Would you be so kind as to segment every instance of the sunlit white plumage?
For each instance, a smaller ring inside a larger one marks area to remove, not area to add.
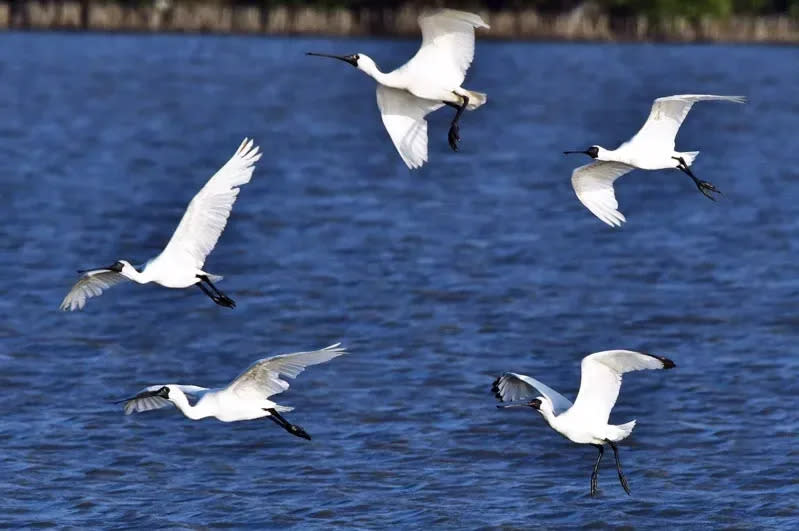
[[[123,401],[125,414],[163,408],[172,403],[187,417],[193,420],[214,417],[224,422],[242,421],[268,417],[292,434],[309,439],[308,434],[298,426],[290,424],[280,413],[294,410],[294,408],[277,404],[268,398],[289,389],[289,383],[284,378],[295,378],[309,366],[320,364],[346,353],[346,349],[338,343],[320,350],[279,355],[258,360],[224,388],[210,389],[196,386],[171,384],[148,386],[135,396]],[[193,406],[189,401],[189,397],[196,400]]]
[[[156,257],[148,261],[140,271],[125,260],[120,260],[108,267],[82,271],[83,275],[66,296],[60,306],[62,310],[83,309],[87,299],[101,294],[106,289],[124,280],[132,280],[140,284],[152,282],[168,288],[184,288],[197,284],[215,303],[229,307],[236,306],[233,301],[216,289],[212,282],[221,280],[221,276],[209,274],[202,270],[207,255],[212,251],[225,227],[232,208],[238,195],[240,186],[250,181],[255,163],[262,157],[258,147],[246,137],[233,156],[206,184],[195,196],[189,204],[178,226],[163,251]]]
[[[615,443],[629,436],[635,425],[635,420],[621,425],[608,424],[610,413],[616,402],[624,373],[643,369],[669,369],[675,366],[671,360],[649,354],[625,350],[610,350],[587,355],[581,362],[581,382],[578,394],[574,403],[541,382],[531,377],[511,372],[505,373],[494,382],[492,389],[498,399],[505,403],[497,407],[530,407],[538,411],[554,430],[575,443],[593,445],[599,449],[599,455],[591,479],[591,494],[595,495],[598,468],[604,449],[604,444],[609,444],[614,452],[620,481],[626,492],[630,492],[622,471]]]
[[[740,96],[694,95],[676,95],[656,99],[646,122],[636,135],[615,150],[608,150],[598,146],[592,146],[584,151],[569,151],[564,153],[585,153],[596,161],[577,168],[572,172],[572,185],[579,200],[597,217],[610,226],[620,226],[626,219],[619,210],[614,190],[614,183],[618,178],[634,169],[656,170],[676,168],[690,176],[699,189],[707,198],[714,199],[710,192],[721,193],[711,183],[697,179],[690,167],[700,152],[675,152],[675,138],[681,125],[695,102],[712,100],[745,103],[745,98]]]
[[[459,136],[458,122],[464,109],[473,110],[487,101],[485,94],[464,89],[461,85],[474,56],[474,28],[490,28],[477,14],[447,9],[422,12],[418,19],[422,34],[422,43],[420,49],[406,64],[389,73],[382,73],[370,57],[360,53],[347,56],[339,56],[315,53],[308,54],[339,59],[351,64],[377,81],[377,101],[383,122],[396,148],[406,165],[412,169],[422,166],[428,159],[427,122],[424,116],[446,104],[458,109],[450,127],[448,138],[451,148],[457,152]]]

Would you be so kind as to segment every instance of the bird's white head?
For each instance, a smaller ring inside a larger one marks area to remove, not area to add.
[[[189,405],[188,399],[184,392],[180,388],[179,386],[173,384],[163,385],[160,389],[153,391],[153,395],[170,401],[181,409],[183,409],[183,406]]]
[[[596,160],[610,160],[606,157],[610,152],[601,146],[593,145],[585,150],[569,151],[564,151],[563,154],[585,154]]]
[[[553,416],[554,409],[551,401],[547,398],[543,396],[539,396],[529,402],[528,406],[539,412],[545,418]]]
[[[345,56],[342,56],[310,52],[305,55],[334,58],[348,63],[369,75],[373,77],[380,72],[375,63],[367,54],[357,53]]]
[[[124,260],[118,260],[115,265],[120,268],[118,271],[121,274],[129,278],[131,278],[139,273],[134,266],[131,265],[128,261]]]

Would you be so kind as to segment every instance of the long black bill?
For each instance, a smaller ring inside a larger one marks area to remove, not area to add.
[[[541,401],[537,399],[532,400],[520,400],[508,402],[501,404],[499,404],[495,407],[500,408],[525,407],[530,407],[536,410],[540,408]]]
[[[159,391],[147,391],[131,397],[125,399],[119,400],[113,402],[114,404],[118,404],[126,402],[143,398],[147,398],[157,396],[159,396]]]
[[[584,150],[580,151],[563,151],[563,154],[585,154],[589,155],[591,154],[587,151],[589,150]]]
[[[163,398],[168,398],[168,391],[166,394],[164,391],[164,386],[158,389],[153,391],[145,391],[140,393],[135,396],[112,402],[115,404],[117,404],[139,399],[153,397],[157,396]]]
[[[349,63],[353,66],[357,66],[357,59],[355,55],[342,56],[336,55],[327,54],[311,52],[307,52],[306,55],[324,57],[336,59]]]
[[[119,262],[117,262],[112,265],[105,267],[101,267],[86,269],[77,270],[77,273],[82,274],[87,273],[93,271],[103,270],[107,270],[117,272],[121,272],[123,265]]]

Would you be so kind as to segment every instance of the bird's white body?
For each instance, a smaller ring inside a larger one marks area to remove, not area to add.
[[[104,290],[117,283],[128,280],[141,284],[155,283],[168,288],[185,288],[198,284],[205,278],[210,282],[220,280],[221,276],[209,274],[203,270],[205,259],[215,246],[224,229],[241,185],[248,183],[254,170],[254,164],[262,157],[258,147],[246,137],[233,156],[207,183],[192,199],[172,237],[162,252],[139,270],[126,261],[120,259],[114,266],[86,271],[60,304],[62,310],[82,309],[87,299],[101,294]],[[217,291],[218,295],[227,299]]]
[[[325,55],[349,62],[378,82],[376,97],[382,120],[399,154],[408,167],[412,169],[422,166],[428,159],[427,121],[424,116],[448,103],[458,107],[465,103],[465,109],[473,110],[485,103],[487,96],[482,93],[471,91],[461,86],[474,56],[474,29],[490,27],[477,15],[448,8],[422,12],[418,20],[422,33],[422,43],[420,49],[407,63],[393,71],[386,73],[380,71],[373,59],[365,54],[360,53],[345,57]],[[458,138],[456,125],[458,114],[453,122],[455,140],[450,137],[450,144],[455,150]]]
[[[675,150],[675,140],[678,130],[695,102],[714,100],[742,103],[746,100],[740,96],[694,95],[677,95],[655,99],[646,122],[635,136],[613,151],[596,145],[583,152],[567,152],[590,154],[596,161],[575,169],[572,174],[572,185],[579,200],[602,221],[611,226],[619,226],[627,219],[619,212],[614,190],[614,182],[623,175],[635,169],[649,170],[680,169],[692,177],[702,193],[711,198],[707,191],[719,192],[709,183],[697,180],[689,169],[699,152],[679,152]]]
[[[639,352],[623,350],[613,350],[595,353],[585,357],[581,364],[581,383],[577,397],[573,403],[558,392],[530,376],[509,372],[504,374],[494,382],[493,390],[498,399],[507,403],[497,407],[527,406],[536,409],[544,418],[551,428],[572,442],[579,444],[589,444],[600,448],[600,459],[603,445],[610,444],[616,453],[615,443],[628,437],[636,424],[635,420],[619,425],[609,424],[609,415],[616,402],[624,373],[637,370],[673,368],[675,364],[671,360]],[[616,455],[620,478],[625,489],[629,491],[622,474],[618,459]],[[596,466],[592,481],[592,495],[596,491]]]
[[[277,404],[268,398],[289,389],[289,384],[283,377],[294,378],[308,366],[320,364],[346,353],[345,349],[337,343],[321,350],[280,355],[262,359],[254,363],[226,387],[211,389],[189,385],[170,384],[149,386],[134,397],[125,401],[125,413],[143,412],[164,407],[172,403],[188,418],[194,420],[212,417],[224,422],[244,421],[272,416],[276,412],[290,412],[293,408]],[[197,401],[192,405],[188,396],[194,397]],[[168,392],[161,391],[168,388]]]
[[[170,390],[170,400],[186,417],[192,420],[197,420],[212,417],[224,422],[229,422],[251,420],[270,416],[268,410],[281,408],[277,404],[265,398],[261,400],[241,400],[232,392],[225,388],[197,390],[194,394],[197,399],[193,406],[187,396],[181,389],[189,386],[173,385]]]

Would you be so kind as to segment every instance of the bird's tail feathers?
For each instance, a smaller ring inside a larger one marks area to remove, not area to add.
[[[616,442],[620,441],[628,437],[631,433],[636,424],[635,420],[626,423],[621,425],[610,426],[611,430],[610,429],[611,433],[609,433],[607,439]]]
[[[690,167],[699,154],[701,152],[697,151],[692,151],[694,152],[684,152],[679,155],[684,159],[686,164]]]
[[[487,94],[479,92],[467,90],[464,89],[469,99],[469,102],[466,108],[468,110],[473,110],[477,108],[486,103],[487,99]]]
[[[283,412],[289,412],[294,410],[294,408],[289,406],[284,406],[275,404],[272,408],[273,409],[280,413]]]
[[[223,280],[224,277],[220,275],[208,274],[206,272],[206,275],[211,282],[217,282]]]

